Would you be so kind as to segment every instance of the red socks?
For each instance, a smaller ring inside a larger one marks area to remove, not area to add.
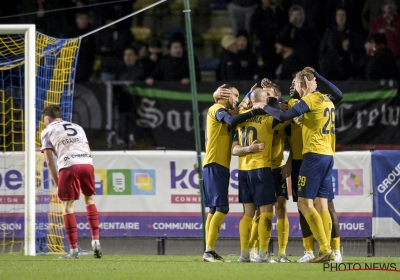
[[[92,237],[92,240],[99,240],[99,225],[98,212],[95,204],[91,204],[87,206],[86,205],[88,223],[89,225]]]
[[[76,219],[74,213],[69,213],[71,214],[65,214],[64,217],[64,221],[66,232],[67,237],[69,245],[70,245],[70,249],[74,249],[78,248],[77,239],[77,226]]]

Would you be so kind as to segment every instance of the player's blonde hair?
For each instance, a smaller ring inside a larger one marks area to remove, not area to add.
[[[315,78],[315,75],[309,70],[303,70],[301,71],[300,71],[296,73],[296,77],[295,77],[297,81],[304,83],[305,82],[305,78],[310,81]]]
[[[267,78],[263,78],[261,82],[262,89],[263,88],[270,88],[274,90],[275,96],[280,97],[281,97],[282,94],[280,86],[278,84],[274,83]]]

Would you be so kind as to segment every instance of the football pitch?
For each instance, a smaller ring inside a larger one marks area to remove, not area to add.
[[[225,258],[231,263],[203,263],[200,256],[183,256],[157,255],[153,256],[145,255],[103,255],[103,259],[96,259],[91,255],[84,255],[78,260],[60,260],[58,255],[41,255],[34,257],[27,257],[22,255],[0,254],[0,279],[72,279],[76,280],[83,279],[105,279],[109,280],[118,279],[203,279],[238,279],[242,280],[255,279],[283,279],[287,280],[294,279],[339,279],[343,280],[350,279],[360,279],[364,280],[373,279],[400,279],[400,258],[370,257],[346,257],[341,265],[335,264],[320,264],[294,263],[298,257],[290,256],[291,263],[237,263],[238,256],[229,256]]]

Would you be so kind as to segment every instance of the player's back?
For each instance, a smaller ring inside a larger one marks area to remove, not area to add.
[[[232,136],[231,127],[226,123],[222,123],[217,120],[216,115],[218,110],[221,109],[225,110],[224,106],[220,104],[213,104],[209,109],[207,113],[206,126],[205,145],[206,153],[203,165],[204,166],[211,163],[217,163],[230,169],[231,151],[231,144]]]
[[[54,154],[58,157],[57,164],[59,169],[67,167],[76,164],[92,164],[92,157],[87,145],[88,142],[83,128],[77,124],[61,120],[59,121],[54,121],[47,126],[42,132],[41,136],[42,144],[42,150],[48,149],[52,149]]]
[[[272,147],[273,131],[272,127],[273,117],[266,115],[257,115],[250,118],[244,122],[237,125],[235,137],[234,141],[238,141],[239,145],[243,147],[251,145],[253,141],[257,140],[264,143],[264,147],[263,151],[255,153],[250,153],[244,156],[239,156],[239,170],[252,170],[267,167],[271,167],[271,151]]]
[[[303,114],[302,119],[302,124],[303,154],[308,153],[308,152],[326,155],[334,155],[336,138],[335,137],[335,110],[334,105],[327,95],[318,92],[314,92],[302,98],[302,99],[307,105],[309,107],[310,111]]]

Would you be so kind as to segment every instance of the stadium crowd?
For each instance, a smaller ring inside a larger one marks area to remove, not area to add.
[[[220,42],[220,56],[214,58],[209,66],[200,56],[197,65],[197,78],[200,79],[200,71],[206,69],[216,71],[216,80],[250,80],[262,77],[281,80],[291,80],[296,72],[307,66],[312,66],[329,80],[352,80],[375,79],[395,80],[399,77],[400,39],[400,18],[398,14],[399,0],[343,0],[339,1],[301,0],[203,0],[210,9],[226,10],[231,20],[232,34],[223,36]],[[171,34],[170,30],[164,30],[144,40],[138,40],[131,31],[133,21],[127,19],[82,39],[78,62],[76,81],[81,82],[92,80],[120,80],[145,81],[148,86],[158,80],[169,81],[179,81],[184,84],[190,83],[185,47],[185,34],[179,32]],[[4,3],[0,12],[0,23],[35,23],[38,31],[57,38],[78,37],[133,12],[143,0],[124,1],[88,0],[55,0],[51,1],[39,0],[18,0]],[[184,1],[178,0],[163,4],[166,10],[173,4]],[[184,26],[180,26],[177,30],[184,30]]]

